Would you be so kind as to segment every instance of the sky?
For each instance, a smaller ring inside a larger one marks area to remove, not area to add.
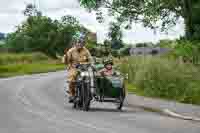
[[[91,30],[92,31],[97,33],[98,42],[103,42],[103,40],[107,38],[107,35],[109,26],[109,22],[111,22],[113,17],[105,16],[104,23],[99,24],[97,20],[96,22],[95,12],[90,13],[86,10],[84,8],[80,7],[78,2],[76,1],[78,0],[1,0],[0,9],[0,32],[9,33],[9,32],[13,32],[20,23],[25,20],[25,17],[24,17],[22,12],[25,8],[27,4],[32,3],[36,3],[38,9],[42,11],[44,15],[46,15],[52,18],[53,19],[60,19],[61,17],[62,16],[67,15],[71,15],[77,18],[77,20],[87,28]],[[184,26],[182,21],[178,22],[177,21],[177,25],[169,30],[168,34],[166,34],[158,32],[156,34],[151,30],[143,27],[142,25],[138,24],[133,24],[133,28],[130,30],[123,30],[123,38],[124,42],[128,43],[132,43],[132,44],[140,42],[157,42],[162,39],[173,39],[177,38],[181,35],[184,35]]]

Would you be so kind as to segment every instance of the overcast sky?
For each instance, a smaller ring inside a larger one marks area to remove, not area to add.
[[[48,16],[54,19],[60,19],[61,16],[66,15],[71,15],[77,18],[80,22],[82,24],[94,32],[96,32],[98,37],[98,42],[102,42],[106,37],[108,30],[108,25],[111,20],[111,18],[110,17],[106,17],[105,21],[103,24],[99,24],[96,20],[95,13],[89,13],[84,9],[80,7],[77,1],[78,0],[1,0],[0,9],[0,32],[4,32],[6,33],[14,31],[16,26],[22,22],[25,19],[22,13],[22,12],[25,8],[26,4],[35,2],[37,6],[43,13],[43,14]],[[128,43],[147,42],[156,42],[161,39],[166,39],[164,38],[173,39],[179,37],[179,36],[184,34],[183,30],[184,28],[182,23],[181,23],[179,24],[178,24],[169,31],[168,35],[159,33],[155,34],[151,30],[144,28],[140,25],[138,24],[136,25],[134,24],[132,29],[128,31],[124,31],[123,34],[124,35],[123,40]]]

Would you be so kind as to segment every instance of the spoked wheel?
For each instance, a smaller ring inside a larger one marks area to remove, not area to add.
[[[123,105],[125,97],[125,89],[123,88],[120,93],[120,95],[117,101],[117,108],[118,110],[122,110]]]
[[[81,109],[82,108],[82,104],[80,99],[78,97],[76,98],[75,99],[74,103],[73,108],[77,109]]]
[[[73,108],[77,109],[81,109],[82,107],[82,105],[80,101],[75,101],[77,102],[74,102]]]
[[[122,110],[124,99],[121,95],[117,104],[117,108],[118,110]]]
[[[82,102],[81,91],[82,87],[81,89],[80,86],[77,86],[76,89],[76,99],[75,97],[73,108],[77,109],[81,109],[82,107]]]
[[[89,83],[85,83],[82,88],[82,104],[83,104],[82,108],[84,111],[88,111],[90,106],[91,97],[90,92],[90,84]]]

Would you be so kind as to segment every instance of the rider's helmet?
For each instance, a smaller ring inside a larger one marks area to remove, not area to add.
[[[107,58],[109,59],[106,59],[103,61],[104,65],[105,66],[109,64],[113,65],[113,60],[111,58]]]
[[[80,44],[84,45],[85,43],[86,37],[86,33],[84,32],[79,31],[77,32],[73,35],[73,42],[76,44],[74,45],[79,44]]]

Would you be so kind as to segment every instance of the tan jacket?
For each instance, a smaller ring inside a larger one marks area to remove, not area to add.
[[[84,47],[78,51],[76,47],[74,47],[70,49],[69,50],[67,53],[65,57],[66,58],[65,60],[67,65],[68,63],[69,67],[69,68],[74,67],[72,66],[78,63],[82,64],[87,63],[93,63],[93,60],[91,55],[89,51],[89,50]]]

